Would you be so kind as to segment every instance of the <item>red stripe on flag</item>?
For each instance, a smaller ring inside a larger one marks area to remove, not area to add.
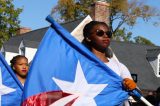
[[[46,92],[35,95],[28,98],[22,103],[22,106],[47,106],[64,97],[71,95],[71,94],[66,93],[61,91],[53,91],[49,92]],[[74,100],[68,103],[68,105],[65,106],[69,106],[70,103],[71,106],[75,100],[74,98]]]

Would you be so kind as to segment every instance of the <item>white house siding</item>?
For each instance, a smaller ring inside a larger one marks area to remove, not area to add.
[[[71,35],[75,37],[79,42],[82,42],[83,38],[84,40],[83,33],[83,29],[85,25],[91,21],[92,21],[92,19],[89,15],[75,28],[71,33]]]
[[[31,62],[37,50],[38,49],[34,48],[25,47],[25,55],[28,59],[29,63]]]
[[[5,58],[8,64],[10,65],[10,60],[15,56],[19,54],[17,53],[9,52],[5,52]]]
[[[153,61],[149,60],[149,62],[151,65],[153,69],[156,76],[157,76],[157,70],[158,66],[157,62],[158,64],[158,59],[154,59],[156,60],[151,60]]]

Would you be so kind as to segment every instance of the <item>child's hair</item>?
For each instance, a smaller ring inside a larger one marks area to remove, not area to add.
[[[25,56],[21,55],[16,55],[18,56],[14,56],[10,61],[12,70],[13,68],[13,67],[16,63],[18,59],[23,58],[27,59],[28,60]]]

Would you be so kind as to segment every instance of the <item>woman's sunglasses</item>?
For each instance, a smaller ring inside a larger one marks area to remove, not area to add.
[[[100,37],[104,35],[105,33],[108,37],[109,38],[113,37],[112,36],[112,35],[111,31],[104,32],[103,30],[96,30],[96,35]]]

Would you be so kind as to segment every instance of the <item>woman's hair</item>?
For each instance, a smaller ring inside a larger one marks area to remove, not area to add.
[[[105,26],[110,30],[109,26],[104,22],[96,21],[92,21],[90,22],[84,26],[83,32],[84,40],[83,38],[82,44],[90,50],[91,50],[90,44],[86,39],[89,35],[90,37],[91,31],[92,30],[94,26],[99,25],[104,25]],[[106,53],[105,51],[106,57],[110,57],[109,58],[113,57],[113,53],[111,49],[110,48],[106,48]]]
[[[28,60],[25,56],[21,55],[18,55],[14,57],[10,60],[12,70],[13,68],[13,67],[16,63],[18,59],[23,58],[27,59]]]
[[[84,38],[88,37],[89,36],[91,32],[90,32],[93,28],[94,26],[99,25],[103,25],[107,27],[109,29],[110,29],[108,25],[104,22],[96,21],[92,21],[87,24],[85,26],[83,30],[83,34]]]

